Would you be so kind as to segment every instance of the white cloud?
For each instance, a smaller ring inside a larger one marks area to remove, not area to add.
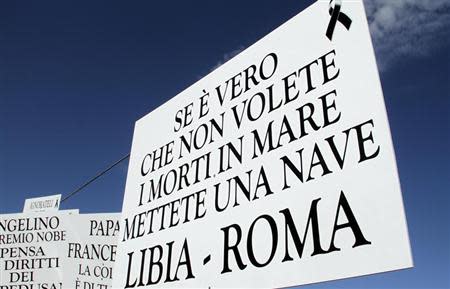
[[[426,56],[433,52],[434,48],[450,44],[450,0],[364,0],[366,10],[373,42],[377,55],[378,64],[381,70],[385,70],[389,65],[394,63],[397,58],[409,56]],[[230,52],[224,54],[221,60],[216,63],[210,70],[214,70],[244,50],[244,47],[240,47]]]
[[[394,62],[396,58],[407,56],[425,56],[430,54],[437,47],[448,44],[450,33],[450,0],[366,0],[365,5],[366,9],[373,41],[378,58],[380,68],[384,69]]]
[[[231,59],[235,56],[237,55],[245,49],[243,46],[240,46],[240,47],[230,52],[226,53],[222,56],[222,60],[218,61],[215,66],[212,67],[211,70],[212,71],[216,69],[226,62]]]

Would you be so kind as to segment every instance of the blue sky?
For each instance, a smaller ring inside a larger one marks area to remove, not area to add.
[[[164,1],[1,1],[0,9],[0,212],[5,213],[20,212],[25,198],[56,193],[65,195],[130,150],[134,122],[184,89],[241,49],[246,48],[312,3],[313,1]],[[448,0],[376,0],[365,3],[367,11],[386,102],[398,164],[415,265],[414,269],[323,283],[301,288],[450,288],[450,116],[450,4]],[[81,212],[116,212],[121,210],[127,167],[126,161],[64,204],[62,208],[80,208]]]

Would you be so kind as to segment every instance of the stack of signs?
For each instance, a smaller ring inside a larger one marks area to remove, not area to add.
[[[0,289],[11,289],[15,288],[26,289],[57,289],[66,288],[63,286],[65,263],[64,251],[67,243],[68,230],[66,226],[67,220],[71,216],[67,213],[49,212],[43,212],[39,213],[15,214],[0,215]]]
[[[113,284],[114,288],[185,287],[283,287],[412,267],[412,261],[393,147],[380,83],[362,0],[338,2],[319,1],[204,78],[137,122],[135,128],[123,207],[121,228]]]
[[[0,289],[104,289],[111,288],[112,274],[116,252],[117,234],[118,236],[120,214],[97,214],[79,215],[77,210],[66,210],[58,211],[55,207],[54,196],[25,200],[25,213],[0,215]],[[30,208],[36,208],[37,212],[29,212]]]
[[[66,276],[64,282],[66,288],[81,289],[104,289],[111,288],[113,270],[116,252],[117,237],[119,232],[120,213],[112,214],[84,214],[72,219],[71,223],[68,226],[74,234],[67,243],[66,256],[68,260],[65,272]]]

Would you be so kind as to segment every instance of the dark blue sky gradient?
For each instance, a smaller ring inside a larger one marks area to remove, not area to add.
[[[104,168],[130,151],[134,122],[208,73],[227,53],[249,46],[309,5],[313,1],[157,1],[78,1],[1,1],[0,9],[0,212],[5,213],[20,212],[25,198],[56,193],[65,195]],[[397,58],[382,71],[381,77],[397,158],[415,265],[414,269],[312,285],[303,288],[450,288],[450,164],[450,50],[449,37],[436,39],[437,45],[427,54]],[[76,196],[63,203],[62,208],[80,208],[81,213],[121,211],[127,167],[126,162]]]

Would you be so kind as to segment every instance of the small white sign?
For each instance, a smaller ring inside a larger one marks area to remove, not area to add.
[[[183,287],[188,288],[285,287],[412,267],[412,260],[394,152],[378,73],[362,0],[347,1],[319,1],[136,123],[125,192],[116,264],[113,281],[113,288]]]
[[[66,210],[61,210],[58,212],[65,213],[66,213],[70,215],[78,215],[79,213],[79,209],[68,209]]]
[[[54,195],[34,198],[26,199],[24,203],[23,213],[27,213],[34,212],[39,212],[58,211],[61,199],[61,194],[56,194],[58,195]]]

